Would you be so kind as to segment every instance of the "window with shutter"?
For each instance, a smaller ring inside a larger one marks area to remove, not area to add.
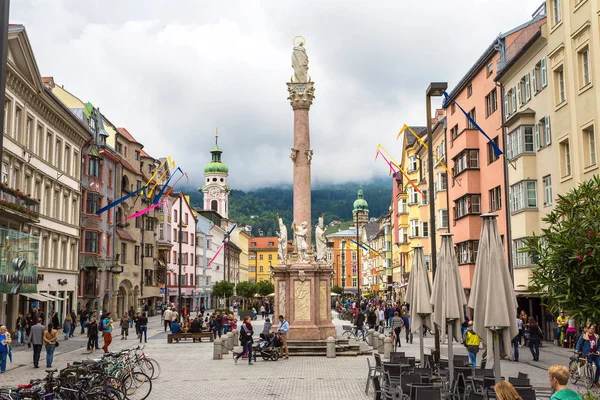
[[[531,84],[533,88],[533,91],[534,95],[538,93],[537,80],[537,69],[535,66],[532,70],[531,79]]]
[[[508,93],[504,95],[504,113],[505,119],[507,119],[509,115],[508,102]]]
[[[517,108],[517,93],[516,88],[514,85],[511,91],[511,108],[512,106],[511,113],[512,113],[516,112]]]
[[[543,88],[547,86],[547,68],[546,64],[547,60],[545,56],[543,59],[542,57],[540,64],[541,64],[540,73],[541,83],[541,87]]]
[[[541,147],[540,138],[540,126],[539,122],[535,124],[534,129],[534,133],[535,145],[536,151],[539,151]]]
[[[544,117],[544,127],[545,141],[545,145],[548,146],[551,142],[551,132],[550,119],[550,115],[549,117],[548,115]]]
[[[525,77],[525,101],[527,102],[529,101],[531,97],[530,78],[529,74],[526,74]]]
[[[516,87],[517,89],[517,102],[519,107],[521,107],[523,103],[522,98],[522,87],[521,82],[519,82]]]

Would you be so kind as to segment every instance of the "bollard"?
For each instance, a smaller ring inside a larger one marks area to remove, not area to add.
[[[374,332],[373,337],[372,346],[374,351],[378,351],[377,350],[379,346],[379,339],[380,333],[378,332]]]
[[[371,343],[372,345],[373,341],[374,329],[369,329],[367,333],[368,344],[369,343]]]
[[[384,359],[389,360],[390,358],[390,354],[392,351],[392,340],[390,337],[386,337],[385,336],[383,345],[384,353]]]
[[[239,336],[238,331],[239,330],[235,329],[233,331],[232,329],[233,341],[233,346],[235,347],[239,346]]]
[[[226,334],[221,337],[222,345],[222,354],[228,354],[231,349],[229,347],[229,340]]]
[[[223,359],[222,352],[222,341],[220,338],[216,338],[218,339],[215,339],[213,343],[214,343],[213,356],[213,360],[219,360]]]
[[[227,337],[228,343],[227,342],[228,348],[229,350],[233,350],[234,346],[234,336],[232,332],[231,331],[227,333]]]
[[[378,353],[383,356],[384,352],[384,341],[386,337],[386,336],[382,334],[379,338],[379,342]]]
[[[336,352],[335,339],[332,337],[328,337],[326,341],[327,343],[327,347],[326,354],[327,358],[335,358],[336,356]]]

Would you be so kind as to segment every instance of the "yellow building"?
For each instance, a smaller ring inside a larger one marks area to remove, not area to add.
[[[433,184],[435,199],[435,213],[436,217],[435,224],[436,246],[439,251],[441,241],[441,235],[448,232],[448,200],[447,193],[448,179],[447,172],[443,165],[446,165],[446,149],[445,136],[446,130],[444,113],[443,110],[437,110],[437,119],[432,129],[433,151],[437,158],[433,159],[434,169],[434,180]],[[431,239],[432,230],[430,224],[429,190],[428,177],[428,149],[419,143],[416,153],[417,158],[420,162],[423,171],[420,177],[420,181],[418,186],[421,191],[427,195],[427,199],[420,199],[419,205],[420,235],[419,244],[423,246],[426,264],[431,275],[430,263],[431,257]],[[427,144],[426,135],[421,139]]]
[[[249,245],[250,237],[249,233],[239,228],[235,230],[239,231],[237,243],[236,243],[242,250],[240,255],[239,272],[239,280],[240,282],[249,280]]]
[[[270,267],[279,263],[278,256],[278,252],[277,237],[258,237],[249,239],[248,256],[248,279],[250,282],[271,281]]]

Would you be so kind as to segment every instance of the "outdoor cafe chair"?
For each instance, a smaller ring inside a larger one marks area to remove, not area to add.
[[[420,375],[414,375],[410,374],[412,375],[403,375],[401,380],[401,384],[402,392],[407,395],[410,394],[410,389],[412,384],[422,384],[421,377]]]
[[[401,368],[400,364],[396,364],[384,362],[383,365],[383,373],[388,375],[386,376],[389,377],[390,383],[392,385],[400,385],[401,379]]]
[[[433,370],[435,366],[434,359],[433,355],[429,354],[430,355],[425,354],[427,355],[424,355],[425,361],[425,367],[426,367]]]
[[[417,383],[414,383],[410,384],[410,400],[416,400],[418,391],[422,389],[434,389],[434,386],[431,384]]]
[[[485,398],[484,394],[475,392],[470,392],[469,394],[465,396],[465,400],[485,400]]]
[[[442,399],[441,388],[436,388],[418,387],[416,393],[416,400],[440,400]]]
[[[383,376],[384,378],[383,380],[382,393],[385,399],[388,400],[402,399],[402,388],[399,380],[393,379],[390,375],[388,370],[384,370]]]
[[[530,380],[527,378],[522,379],[518,378],[510,377],[508,379],[510,384],[511,383],[514,386],[519,386],[523,387],[530,386]]]
[[[454,355],[453,360],[454,360],[454,364],[455,368],[457,366],[461,367],[466,366],[469,362],[469,356],[461,355]]]
[[[373,382],[373,388],[374,394],[373,399],[376,400],[382,400],[383,389],[382,391],[382,389],[380,376],[373,376],[370,378]]]
[[[529,377],[529,375],[527,373],[519,372],[517,378],[522,379],[528,379]]]
[[[514,386],[515,389],[517,393],[521,396],[522,400],[536,400],[536,393],[532,386]]]
[[[391,352],[390,355],[390,362],[399,363],[401,358],[404,358],[405,356],[405,352]]]
[[[370,383],[372,377],[378,377],[380,376],[382,372],[382,368],[375,363],[375,365],[371,366],[371,363],[369,358],[367,358],[368,368],[368,375],[366,385],[365,394],[368,394]]]

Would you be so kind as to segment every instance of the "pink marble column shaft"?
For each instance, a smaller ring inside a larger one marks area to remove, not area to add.
[[[294,108],[294,147],[297,151],[293,172],[293,181],[294,187],[293,198],[294,220],[299,225],[303,222],[308,222],[308,238],[307,242],[310,248],[311,242],[311,234],[312,230],[311,225],[311,166],[308,160],[307,152],[311,151],[310,142],[309,117],[309,108]]]

